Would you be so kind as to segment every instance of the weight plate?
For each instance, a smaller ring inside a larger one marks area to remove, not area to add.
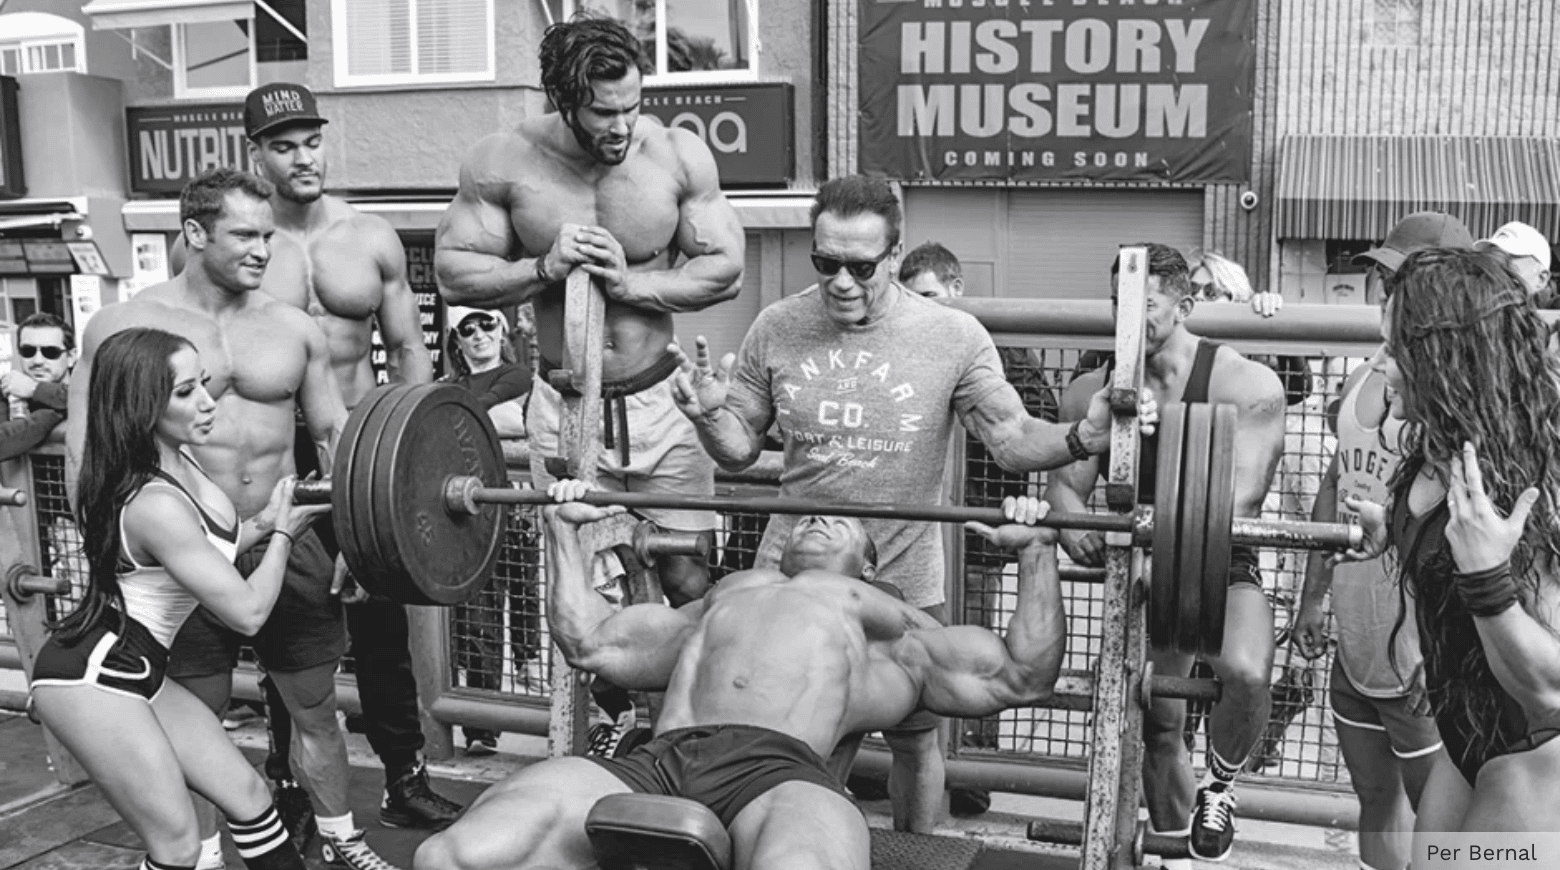
[[[1231,404],[1213,405],[1213,413],[1207,508],[1206,537],[1204,552],[1204,579],[1200,638],[1202,652],[1215,655],[1221,651],[1224,632],[1231,551],[1232,526],[1234,517],[1235,449],[1237,427],[1237,408]]]
[[[1155,509],[1152,537],[1151,582],[1148,616],[1149,641],[1154,647],[1169,647],[1174,641],[1175,634],[1176,580],[1176,556],[1179,531],[1181,471],[1186,407],[1183,403],[1168,403],[1161,412],[1156,456]]]
[[[372,544],[360,537],[358,525],[369,511],[370,502],[354,488],[364,478],[359,469],[365,453],[371,453],[380,433],[380,421],[398,394],[396,385],[383,385],[372,390],[351,412],[338,441],[331,472],[332,520],[338,545],[354,577],[372,591],[373,570],[377,562],[377,553]]]
[[[500,555],[504,533],[505,508],[495,504],[482,505],[475,515],[448,512],[444,503],[444,486],[451,475],[476,475],[487,488],[507,487],[507,475],[501,445],[488,415],[468,390],[444,383],[413,386],[385,419],[384,437],[375,466],[375,518],[380,534],[388,583],[401,591],[392,597],[409,603],[452,604],[469,600],[487,582]]]
[[[1181,511],[1177,558],[1177,611],[1174,647],[1179,651],[1195,653],[1200,647],[1199,633],[1202,626],[1203,587],[1206,582],[1204,559],[1212,430],[1212,407],[1205,403],[1192,403],[1187,408],[1184,460],[1181,476]]]

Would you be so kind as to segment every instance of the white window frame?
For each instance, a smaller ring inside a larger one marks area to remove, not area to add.
[[[750,66],[746,69],[684,71],[667,72],[666,0],[656,0],[655,21],[656,53],[651,60],[654,71],[644,76],[643,83],[648,86],[727,83],[757,81],[761,52],[761,44],[758,30],[759,0],[744,0],[749,7],[748,22],[748,35]],[[578,9],[578,0],[564,0],[564,20],[568,20]]]
[[[431,85],[455,83],[491,82],[496,80],[495,0],[485,0],[486,25],[486,70],[477,72],[437,73],[405,73],[354,75],[350,73],[348,47],[349,38],[345,0],[331,0],[333,65],[335,86],[340,88],[408,85]],[[410,41],[414,68],[418,60],[417,4],[422,0],[409,0],[408,6]]]
[[[257,71],[256,30],[253,19],[233,19],[249,21],[248,34],[248,83],[244,85],[208,87],[189,87],[187,80],[187,59],[184,46],[186,24],[171,24],[172,61],[175,98],[196,100],[244,98],[254,87],[258,75]]]
[[[67,38],[29,39],[0,44],[0,50],[17,51],[17,75],[51,72],[74,72],[83,73],[87,71],[85,63],[84,40],[80,37]],[[29,61],[30,51],[35,49],[41,51],[50,47],[62,47],[70,45],[74,52],[74,64],[69,67],[62,66],[56,69],[34,67]]]

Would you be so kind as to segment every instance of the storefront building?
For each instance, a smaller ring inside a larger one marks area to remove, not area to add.
[[[1555,137],[1560,119],[1560,72],[1551,58],[1558,11],[1543,0],[1513,0],[1493,5],[1472,0],[1196,0],[1149,2],[1049,0],[838,0],[829,4],[828,170],[877,172],[903,183],[908,244],[938,239],[965,260],[968,293],[1020,297],[1104,297],[1108,265],[1118,245],[1149,240],[1222,253],[1244,264],[1258,288],[1277,289],[1293,302],[1359,302],[1362,280],[1348,259],[1384,236],[1395,220],[1419,208],[1443,208],[1465,219],[1477,237],[1514,218],[1532,223],[1553,240],[1560,235]]]
[[[433,343],[441,320],[432,273],[432,235],[455,187],[459,162],[477,139],[546,110],[535,56],[546,25],[575,13],[575,0],[92,0],[9,0],[0,16],[0,66],[10,71],[5,38],[21,16],[47,15],[72,33],[69,71],[19,75],[24,129],[96,144],[94,152],[73,154],[68,163],[78,176],[47,185],[50,195],[86,196],[89,189],[119,199],[92,212],[112,216],[118,257],[101,290],[107,303],[166,276],[166,243],[178,229],[176,194],[184,183],[212,164],[248,165],[240,108],[247,90],[270,81],[301,81],[316,92],[327,126],[328,189],[394,224],[406,246],[411,279],[427,304],[423,318]],[[721,171],[723,187],[747,230],[747,270],[739,300],[681,318],[683,332],[708,334],[717,346],[734,347],[761,305],[811,281],[807,211],[815,184],[816,18],[803,4],[764,6],[733,0],[689,4],[671,0],[589,4],[628,20],[652,48],[657,70],[648,77],[643,112],[694,131],[709,143]],[[62,75],[98,102],[61,118],[41,109],[59,104],[42,80]],[[67,163],[52,144],[39,143],[35,163]],[[0,202],[0,235],[10,212]]]

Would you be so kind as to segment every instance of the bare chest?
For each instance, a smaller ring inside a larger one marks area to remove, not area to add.
[[[564,172],[535,172],[516,182],[510,199],[512,223],[526,253],[549,251],[562,224],[571,223],[600,226],[610,231],[623,247],[627,261],[632,265],[662,258],[673,244],[680,223],[680,183],[669,171],[647,157],[631,159],[599,179],[590,180]]]
[[[276,235],[262,288],[271,295],[306,311],[328,328],[329,320],[366,321],[381,305],[383,294],[383,281],[378,263],[369,245],[354,244],[349,232],[339,227],[332,231],[324,231],[308,236]]]

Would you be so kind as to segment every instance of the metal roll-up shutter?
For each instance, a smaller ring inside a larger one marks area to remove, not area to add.
[[[941,241],[960,257],[965,269],[967,295],[1036,298],[1103,298],[1108,295],[1108,269],[1119,245],[1151,241],[1170,245],[1185,252],[1200,246],[1203,236],[1203,192],[1197,191],[962,189],[910,187],[906,191],[907,245],[911,247],[927,240]]]

